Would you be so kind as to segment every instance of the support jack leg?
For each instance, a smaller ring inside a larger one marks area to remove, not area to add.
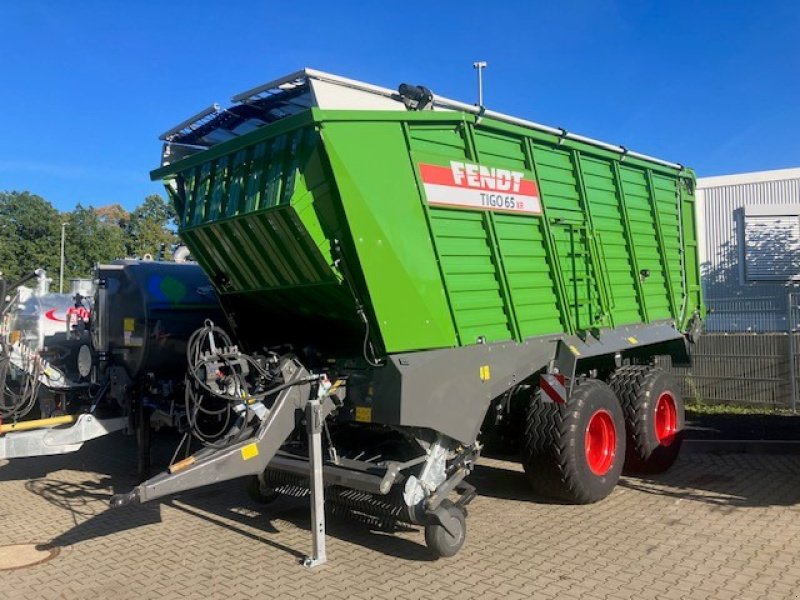
[[[322,442],[323,417],[320,400],[314,399],[307,404],[306,415],[309,444],[312,541],[312,554],[304,559],[303,565],[308,568],[317,567],[327,562],[325,542],[325,523],[324,500]]]

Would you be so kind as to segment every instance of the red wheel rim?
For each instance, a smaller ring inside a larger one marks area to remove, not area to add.
[[[605,475],[610,470],[614,463],[617,442],[616,429],[612,415],[604,408],[594,413],[589,420],[585,434],[585,452],[587,463],[593,474],[600,476]]]
[[[659,397],[656,403],[655,416],[655,430],[656,438],[661,446],[668,446],[673,442],[678,429],[676,400],[670,391],[665,391]]]

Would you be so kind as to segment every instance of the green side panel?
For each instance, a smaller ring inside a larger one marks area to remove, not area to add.
[[[507,215],[495,214],[494,218],[496,235],[499,249],[501,253],[510,292],[513,301],[516,317],[522,338],[569,330],[561,319],[553,269],[548,261],[542,217],[522,215]]]
[[[667,320],[673,318],[671,311],[671,301],[667,284],[666,268],[659,249],[658,240],[659,235],[654,216],[653,201],[649,191],[646,171],[639,169],[621,166],[619,168],[625,202],[639,269],[649,271],[650,275],[643,280],[642,287],[648,314],[650,320]],[[672,202],[676,203],[673,195]]]
[[[489,342],[508,340],[512,338],[511,327],[506,304],[501,292],[497,260],[491,243],[486,221],[481,212],[457,210],[444,208],[430,208],[432,230],[441,263],[444,283],[451,304],[457,330],[462,344],[474,344],[482,337]]]
[[[429,216],[431,233],[442,273],[442,284],[447,294],[455,327],[462,345],[476,344],[482,339],[489,342],[522,339],[502,248],[503,242],[497,232],[497,215],[485,212],[446,207],[428,207],[424,192],[419,197]],[[415,169],[421,163],[447,166],[451,160],[474,162],[481,161],[485,164],[525,170],[522,138],[474,131],[467,123],[428,123],[410,122],[408,138]]]
[[[681,245],[681,237],[682,233],[679,218],[679,199],[678,180],[652,174],[653,189],[667,262],[667,274],[675,308],[676,316],[679,320],[680,309],[684,295],[684,283]]]
[[[181,237],[215,283],[228,313],[238,313],[238,326],[254,340],[286,341],[297,330],[310,342],[323,338],[336,351],[360,353],[366,329],[356,315],[356,295],[368,312],[372,336],[389,353],[509,340],[674,318],[684,327],[693,312],[701,309],[692,172],[675,170],[543,133],[454,112],[314,111],[272,124],[160,170],[179,215]],[[527,214],[428,204],[418,164],[449,167],[452,160],[522,172],[525,179],[536,180],[543,215]]]
[[[644,320],[637,293],[636,279],[638,275],[632,260],[625,235],[623,214],[611,164],[606,160],[589,157],[582,155],[580,161],[587,198],[591,206],[594,231],[597,239],[610,288],[614,321],[618,325],[638,323]]]
[[[322,135],[364,284],[363,295],[369,302],[380,331],[384,347],[387,353],[457,345],[457,339],[428,227],[426,213],[420,203],[414,168],[410,160],[402,123],[388,122],[336,122],[323,124]]]
[[[574,168],[569,151],[538,145],[533,145],[533,153],[542,201],[546,208],[561,268],[571,312],[578,330],[586,330],[596,327],[602,318],[598,285],[593,270],[590,253],[588,224],[585,211],[582,205]]]

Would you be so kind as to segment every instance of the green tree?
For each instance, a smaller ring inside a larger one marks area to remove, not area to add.
[[[131,215],[119,204],[113,204],[102,206],[95,209],[96,212],[100,221],[106,224],[115,225],[122,228],[126,228]]]
[[[157,258],[163,245],[168,253],[171,246],[177,243],[178,239],[173,229],[175,217],[174,209],[158,193],[146,197],[142,204],[132,211],[126,227],[128,236],[126,241],[128,255],[141,258],[147,254]]]
[[[92,207],[84,207],[79,203],[73,211],[67,215],[65,262],[65,278],[76,277],[89,277],[96,263],[105,262],[124,257],[126,253],[125,232],[117,221],[104,219],[100,210]]]
[[[60,227],[63,218],[59,213],[47,200],[26,191],[22,192],[0,192],[0,270],[8,280],[14,280],[35,268],[46,268],[52,275],[58,271],[59,261]]]

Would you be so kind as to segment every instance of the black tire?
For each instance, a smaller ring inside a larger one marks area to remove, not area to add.
[[[574,504],[588,504],[604,499],[613,489],[621,476],[625,451],[624,418],[619,402],[607,384],[598,380],[586,380],[575,387],[567,404],[556,404],[543,401],[538,393],[531,401],[527,415],[522,456],[523,465],[535,492],[541,495]],[[587,454],[587,432],[591,421],[595,423],[595,418],[601,419],[607,427],[613,427],[613,440],[609,439],[605,462],[597,472],[592,469]]]
[[[259,504],[269,504],[275,501],[280,495],[278,492],[271,488],[266,488],[262,486],[258,476],[254,475],[249,478],[247,483],[246,492],[250,499]]]
[[[672,376],[657,367],[633,365],[619,368],[611,376],[609,384],[619,399],[625,417],[627,436],[627,447],[625,468],[628,472],[653,474],[667,471],[676,460],[681,448],[685,423],[684,405],[680,389]],[[671,426],[664,425],[668,420]]]
[[[424,534],[427,547],[438,557],[446,558],[454,556],[460,550],[464,543],[466,535],[466,515],[463,509],[455,505],[452,501],[446,499],[442,501],[441,505],[453,518],[450,526],[455,528],[454,532],[449,532],[441,525],[437,523],[432,523],[425,526]]]

